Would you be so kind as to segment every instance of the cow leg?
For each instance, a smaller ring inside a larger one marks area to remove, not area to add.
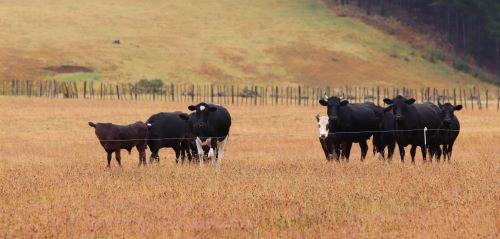
[[[142,163],[145,167],[146,163],[146,160],[145,145],[142,145],[140,144],[136,146],[137,151],[138,149],[139,155],[139,162],[138,166],[140,167]]]
[[[352,145],[352,142],[345,142],[341,145],[343,146],[342,152],[343,150],[343,154],[347,162],[348,160],[349,162],[350,153]]]
[[[116,150],[115,153],[115,158],[118,163],[120,167],[121,168],[122,168],[121,161],[121,159],[120,150]]]
[[[450,162],[452,154],[452,150],[454,142],[452,142],[448,145],[447,152],[448,158],[448,162]]]
[[[226,136],[224,140],[220,142],[217,142],[217,164],[219,164],[223,157],[224,153],[225,146],[227,142],[228,136]]]
[[[420,146],[423,159],[424,163],[426,161],[427,157],[427,147],[426,149],[425,145],[422,145]],[[432,162],[432,159],[430,159],[430,162]]]
[[[107,152],[107,166],[108,170],[110,168],[110,164],[112,159],[112,154],[113,152],[111,151],[109,152]]]
[[[198,158],[200,166],[203,165],[203,161],[204,151],[202,146],[202,142],[200,138],[198,137],[197,137],[195,142],[196,142],[197,151],[198,155]]]
[[[360,145],[361,153],[361,161],[365,161],[364,160],[367,154],[368,148],[368,146],[366,140],[360,140],[359,145]]]
[[[174,152],[175,150],[176,160],[175,158],[176,163],[179,163],[180,153],[181,155],[181,150],[180,145],[176,145],[178,146],[173,147]]]
[[[155,161],[159,162],[159,157],[158,153],[159,149],[155,148],[151,148],[151,152],[150,161],[151,164]]]
[[[436,147],[436,160],[439,161],[440,161],[442,153],[443,152],[445,152],[446,148],[445,150],[446,145],[443,145],[443,150],[442,152],[441,147],[442,146],[438,145]],[[443,154],[444,159],[446,158],[446,154]]]
[[[333,146],[333,151],[331,152],[335,155],[332,156],[337,160],[338,163],[340,159],[342,153],[341,152],[341,148],[340,144],[335,143],[331,146]]]
[[[398,145],[400,160],[402,162],[404,162],[405,153],[405,149],[403,145],[398,143]]]
[[[181,143],[181,148],[182,148],[185,155],[187,155],[187,158],[190,162],[192,159],[192,158],[189,147],[187,140],[183,140]],[[184,159],[183,157],[183,161],[184,163]]]
[[[388,146],[388,151],[387,158],[389,161],[392,160],[393,155],[395,150],[395,143],[390,143]]]
[[[319,137],[320,143],[321,145],[324,153],[327,160],[331,160],[330,151],[328,148],[327,141],[328,140],[324,140],[320,138]]]
[[[216,138],[212,138],[210,144],[210,148],[208,153],[208,157],[211,161],[212,165],[216,164],[217,160],[216,156],[216,152],[218,143],[218,139]]]
[[[411,145],[410,154],[412,162],[413,163],[415,163],[416,147],[418,146],[414,145]]]

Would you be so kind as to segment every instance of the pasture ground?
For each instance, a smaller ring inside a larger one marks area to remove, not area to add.
[[[350,162],[332,163],[325,160],[318,142],[314,115],[326,112],[322,107],[266,106],[228,106],[233,116],[233,123],[225,157],[220,167],[175,164],[172,151],[162,150],[160,163],[139,168],[136,151],[129,156],[123,152],[123,170],[113,161],[111,170],[106,170],[105,154],[86,121],[104,121],[124,124],[147,119],[151,114],[161,111],[186,110],[186,104],[174,104],[158,102],[138,102],[18,98],[0,97],[0,133],[0,237],[85,237],[124,237],[129,238],[160,237],[249,237],[372,238],[443,238],[498,238],[500,225],[500,168],[498,152],[500,139],[500,113],[494,110],[486,112],[470,111],[459,112],[463,130],[456,144],[454,157],[450,163],[423,163],[418,153],[416,166],[408,162],[403,164],[395,159],[390,163],[379,160],[370,155],[365,162],[360,162],[358,146],[354,147],[353,157]]]
[[[3,2],[0,6],[0,28],[6,37],[0,38],[0,80],[25,80],[52,79],[77,81],[99,80],[116,83],[136,82],[143,78],[152,79],[158,78],[168,82],[192,83],[251,84],[286,84],[323,85],[394,86],[394,82],[407,87],[449,87],[490,86],[441,62],[432,63],[413,45],[433,45],[429,42],[406,42],[369,26],[353,18],[336,16],[334,11],[327,9],[322,0],[226,0],[210,1],[188,0],[150,0],[146,1],[126,0],[88,0],[84,1],[64,0],[18,0]],[[43,70],[47,66],[73,65],[88,67],[96,71],[91,73],[56,74]],[[112,42],[118,39],[122,42],[118,45]]]

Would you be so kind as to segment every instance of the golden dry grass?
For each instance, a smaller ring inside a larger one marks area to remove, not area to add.
[[[386,238],[473,238],[477,237],[498,238],[500,223],[500,169],[498,151],[500,139],[500,113],[493,111],[486,112],[468,111],[458,113],[464,128],[456,144],[453,160],[449,163],[422,163],[419,155],[416,165],[402,164],[395,160],[389,163],[370,157],[362,164],[358,159],[359,151],[356,146],[350,163],[330,163],[325,160],[318,142],[314,115],[326,111],[321,107],[265,106],[229,106],[234,121],[224,160],[218,169],[209,166],[175,165],[172,151],[161,150],[161,163],[138,169],[137,152],[123,158],[124,168],[119,170],[114,160],[110,171],[105,169],[105,154],[86,121],[109,121],[122,124],[147,119],[151,114],[161,111],[184,110],[187,105],[156,102],[129,102],[82,100],[57,100],[0,97],[0,132],[2,132],[0,154],[0,236],[5,238],[48,237],[127,237],[198,237],[202,238],[233,237]]]
[[[206,1],[192,0],[151,0],[147,1],[125,0],[89,0],[85,1],[63,0],[18,0],[3,2],[0,6],[0,28],[5,36],[0,38],[0,79],[7,80],[17,79],[22,80],[49,78],[87,80],[96,78],[111,82],[135,82],[142,78],[160,78],[166,81],[196,83],[202,82],[260,84],[289,84],[294,83],[313,85],[394,85],[410,87],[449,87],[477,85],[483,85],[472,77],[459,72],[442,63],[433,64],[422,58],[420,52],[407,43],[352,18],[338,17],[324,6],[321,0],[231,0]],[[98,70],[96,74],[75,74],[71,76],[52,76],[41,70],[47,66],[57,66],[62,64],[82,65]],[[123,44],[117,45],[111,43],[119,38]]]

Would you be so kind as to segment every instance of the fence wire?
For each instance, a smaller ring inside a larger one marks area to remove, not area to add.
[[[139,141],[143,140],[150,141],[175,140],[193,140],[198,137],[168,137],[164,138],[142,139],[109,139],[105,140],[93,139],[78,140],[58,139],[43,139],[39,141],[28,141],[21,139],[1,139],[0,144],[15,144],[38,143],[58,142],[73,143],[80,143],[103,142],[120,142]],[[441,129],[408,129],[404,130],[386,130],[364,131],[342,131],[329,133],[329,135],[346,134],[378,133],[412,132],[425,131],[436,131],[457,132],[470,133],[493,132],[500,132],[499,130],[463,130]],[[282,138],[291,137],[310,138],[318,137],[318,135],[312,136],[314,135],[309,136],[309,134],[267,134],[255,135],[251,134],[245,135],[241,134],[231,135],[220,137],[199,137],[202,138],[214,138],[219,139],[227,137],[236,138],[260,138],[264,137],[281,139]]]

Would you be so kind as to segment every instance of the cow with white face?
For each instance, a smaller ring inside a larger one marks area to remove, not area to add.
[[[335,157],[336,160],[339,160],[340,150],[340,144],[335,140],[335,136],[329,134],[329,120],[328,116],[323,116],[317,115],[316,118],[318,124],[319,130],[319,140],[323,150],[325,154],[326,159],[329,161],[333,159]]]
[[[225,145],[228,137],[231,124],[231,117],[227,109],[219,105],[208,104],[203,102],[196,105],[190,105],[188,109],[194,112],[188,116],[182,114],[180,117],[188,120],[188,126],[192,136],[195,138],[196,146],[200,165],[202,166],[204,153],[203,146],[209,146],[208,158],[212,159],[212,163],[217,165],[223,159]]]

